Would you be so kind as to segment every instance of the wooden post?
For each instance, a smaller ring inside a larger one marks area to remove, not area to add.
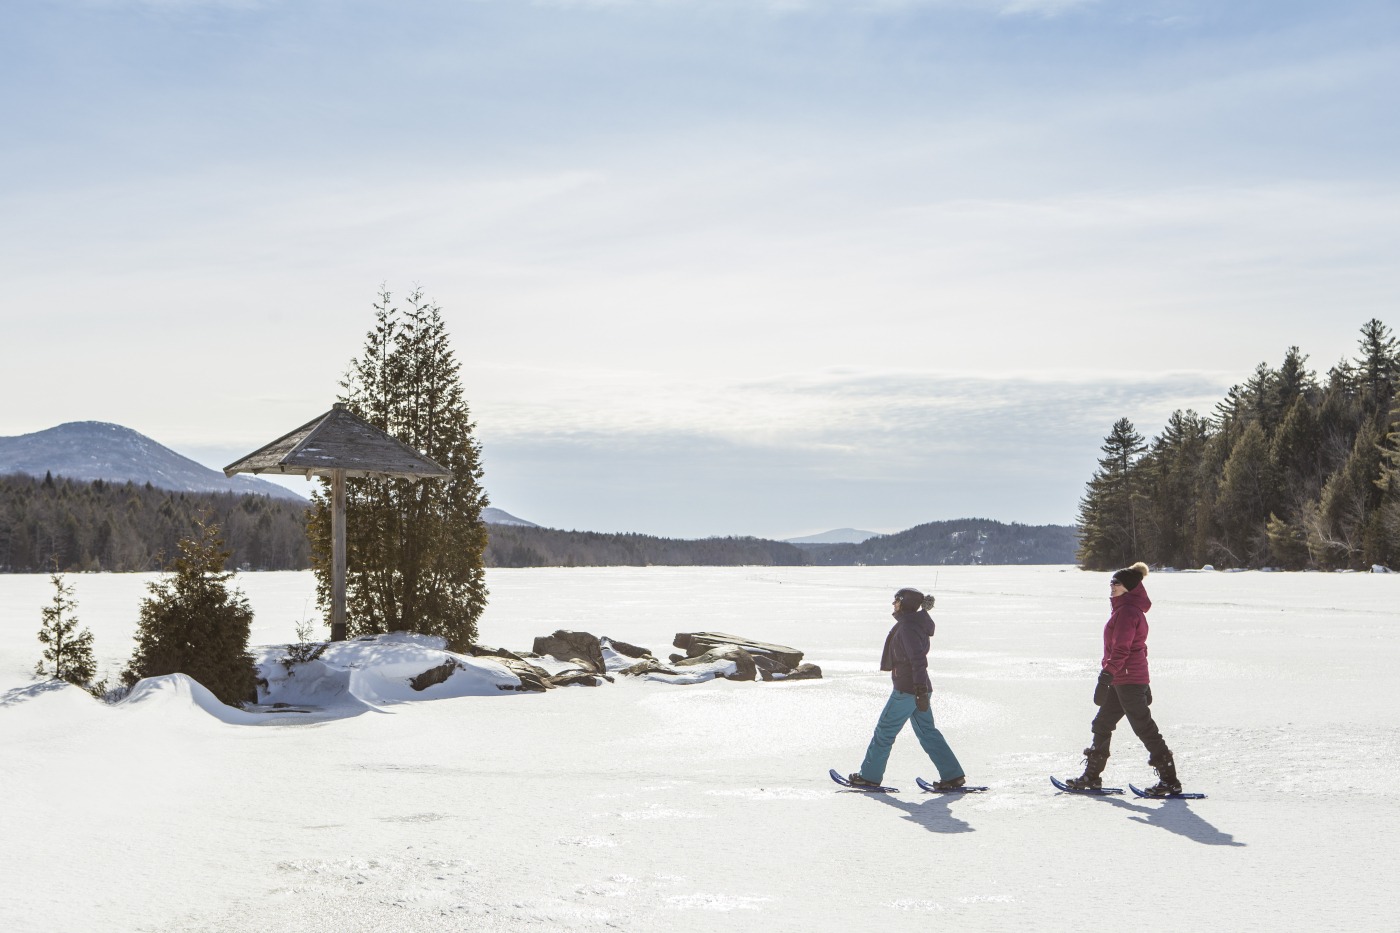
[[[346,475],[345,469],[334,469],[332,473],[333,504],[332,509],[332,592],[331,641],[344,641],[346,637]]]

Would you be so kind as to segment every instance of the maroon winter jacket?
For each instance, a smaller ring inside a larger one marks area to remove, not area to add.
[[[1151,608],[1151,602],[1143,584],[1110,600],[1113,610],[1104,630],[1104,655],[1100,666],[1111,673],[1115,684],[1150,684],[1147,654],[1148,625],[1145,613]]]

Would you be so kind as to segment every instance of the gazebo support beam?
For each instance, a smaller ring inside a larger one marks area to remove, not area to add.
[[[332,473],[332,588],[331,641],[342,641],[346,639],[346,490],[346,470],[336,468]]]

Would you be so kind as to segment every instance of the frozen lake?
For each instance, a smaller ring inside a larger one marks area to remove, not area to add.
[[[1400,868],[1400,809],[1392,784],[1400,749],[1400,575],[1161,573],[1148,577],[1154,709],[1187,788],[1211,795],[1193,802],[1060,796],[1046,776],[1078,774],[1107,607],[1107,576],[1058,567],[956,568],[625,568],[492,570],[481,643],[520,649],[557,628],[581,629],[648,647],[664,658],[675,632],[710,629],[795,645],[826,672],[822,681],[674,686],[640,683],[392,705],[347,719],[306,724],[225,725],[195,707],[107,708],[78,691],[24,692],[41,649],[34,636],[51,591],[46,576],[0,576],[0,784],[7,805],[0,812],[0,928],[7,931],[578,930],[1067,930],[1123,926],[1165,930],[1395,930],[1393,879]],[[974,782],[993,785],[990,794],[959,798],[919,794],[912,778],[934,772],[908,730],[896,744],[886,779],[902,793],[883,797],[840,792],[825,770],[855,771],[890,683],[877,669],[893,590],[935,587],[934,715]],[[103,675],[115,675],[128,655],[147,575],[75,575],[79,619],[94,631]],[[240,575],[255,612],[254,643],[290,641],[297,619],[316,613],[310,574]],[[1154,780],[1141,747],[1123,724],[1104,778],[1117,786]]]

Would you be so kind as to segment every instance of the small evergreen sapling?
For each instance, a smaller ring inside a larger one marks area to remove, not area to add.
[[[44,645],[43,658],[36,667],[35,674],[61,680],[86,688],[94,675],[96,667],[93,652],[93,637],[91,631],[85,628],[79,630],[73,587],[65,583],[61,574],[53,572],[50,579],[54,589],[53,603],[41,610],[42,623],[37,638]]]
[[[150,596],[141,603],[136,649],[121,679],[129,686],[144,678],[182,672],[209,689],[222,703],[235,706],[256,700],[257,671],[247,648],[253,614],[245,596],[238,590],[229,591],[228,580],[234,575],[224,569],[229,552],[225,548],[217,525],[206,517],[196,522],[197,535],[181,541],[171,575],[149,585]]]

